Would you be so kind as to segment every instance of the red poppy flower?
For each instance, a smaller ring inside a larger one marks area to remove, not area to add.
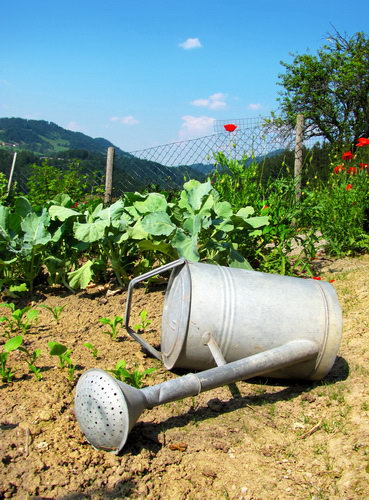
[[[340,165],[336,166],[333,170],[333,171],[335,174],[339,174],[339,172],[344,171],[345,171],[345,167],[343,165]]]
[[[72,208],[77,208],[79,204],[79,202],[75,202],[71,207]]]
[[[348,167],[347,174],[352,175],[350,174],[355,175],[357,172],[357,168],[355,167],[350,167],[349,169]]]
[[[330,282],[328,283],[331,283],[336,282],[334,281],[336,280],[332,279],[328,281]]]
[[[321,277],[312,277],[312,279],[317,280],[321,280]]]
[[[352,184],[347,184],[346,189],[346,191],[348,191],[352,189],[353,188]]]
[[[234,132],[236,130],[237,126],[238,125],[232,124],[227,124],[225,125],[224,126],[225,130],[229,132]]]
[[[358,144],[357,142],[356,147],[360,147],[367,146],[369,145],[369,139],[363,137],[358,139]]]
[[[366,169],[368,169],[369,165],[368,163],[360,163],[360,168],[361,170]]]
[[[348,151],[342,154],[342,159],[345,160],[349,160],[353,159],[353,155],[354,156],[352,152]]]
[[[268,205],[264,205],[262,208],[262,210],[265,210],[269,208],[269,206]]]

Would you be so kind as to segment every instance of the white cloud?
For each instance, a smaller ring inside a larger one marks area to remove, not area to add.
[[[213,132],[213,127],[215,120],[215,118],[204,116],[197,117],[189,115],[182,116],[183,122],[178,134],[180,139],[185,140],[206,135],[207,135]]]
[[[225,101],[226,97],[226,95],[222,93],[215,93],[213,94],[207,98],[203,98],[197,99],[191,102],[192,105],[200,107],[206,107],[213,110],[222,109],[223,109],[228,105]]]
[[[249,108],[247,109],[254,110],[258,110],[262,109],[262,105],[259,103],[250,103],[247,107]]]
[[[183,42],[179,44],[179,46],[186,50],[189,50],[202,47],[202,45],[199,39],[197,38],[189,38]]]
[[[74,131],[78,131],[80,132],[82,131],[82,127],[76,122],[75,121],[71,121],[67,123],[65,128],[68,130]]]
[[[120,117],[114,116],[110,118],[111,123],[112,122],[115,122],[126,125],[135,125],[139,123],[139,121],[131,115],[126,115],[128,116]]]

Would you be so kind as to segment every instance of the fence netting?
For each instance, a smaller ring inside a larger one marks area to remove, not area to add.
[[[224,153],[227,157],[239,160],[246,158],[261,161],[270,156],[293,150],[295,143],[295,134],[293,130],[283,130],[267,124],[265,119],[260,118],[255,119],[219,120],[213,123],[216,132],[210,135],[186,141],[180,141],[145,149],[121,153],[116,151],[114,160],[113,183],[113,196],[118,196],[127,191],[140,191],[144,189],[158,189],[175,190],[181,188],[185,180],[192,178],[205,179],[216,163],[215,155],[220,152]],[[104,186],[106,158],[101,154],[101,162],[92,164],[87,161],[81,161],[83,172],[89,176],[91,183],[91,190],[96,186]],[[27,192],[27,182],[32,172],[31,167],[19,169],[15,168],[14,178],[20,191]],[[234,123],[238,127],[232,132],[226,131],[224,125]],[[2,170],[8,178],[10,165],[6,165]],[[63,162],[59,162],[59,166],[63,170]],[[310,146],[306,141],[305,146]]]
[[[182,186],[184,179],[205,176],[214,166],[216,153],[223,152],[227,157],[239,160],[245,157],[259,161],[270,155],[293,149],[295,138],[294,133],[289,133],[261,124],[260,120],[255,124],[244,128],[240,126],[233,132],[222,131],[214,134],[186,141],[181,141],[140,150],[130,152],[129,156],[124,158],[122,183],[120,187],[114,180],[115,187],[131,190],[149,183],[155,184],[167,189],[176,189]],[[115,177],[120,173],[115,170]]]

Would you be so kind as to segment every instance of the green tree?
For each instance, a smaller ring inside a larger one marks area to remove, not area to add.
[[[305,118],[306,137],[322,136],[332,143],[336,143],[341,146],[355,141],[361,136],[369,137],[369,39],[361,32],[356,33],[350,38],[335,31],[327,36],[327,44],[317,51],[317,55],[293,55],[294,59],[291,65],[281,61],[286,70],[284,74],[279,75],[280,80],[279,84],[284,87],[279,99],[281,114],[281,118],[275,121],[281,125],[289,125],[294,128],[297,113],[303,113]]]

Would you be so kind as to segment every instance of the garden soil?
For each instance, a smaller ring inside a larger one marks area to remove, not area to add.
[[[321,382],[274,381],[262,378],[237,383],[241,395],[233,398],[227,386],[143,412],[132,432],[120,456],[97,450],[87,443],[76,422],[73,410],[74,389],[78,377],[90,367],[112,370],[119,360],[125,360],[129,369],[156,368],[143,382],[148,386],[179,375],[165,370],[160,362],[145,355],[120,326],[118,341],[112,341],[99,317],[124,316],[126,293],[115,289],[113,284],[94,287],[74,295],[62,289],[38,286],[31,305],[65,306],[58,325],[47,309],[40,309],[39,321],[25,336],[27,348],[40,348],[43,352],[37,363],[42,369],[43,380],[38,381],[30,375],[20,352],[13,352],[9,364],[16,369],[14,383],[1,385],[0,426],[0,498],[51,500],[108,499],[240,499],[369,499],[369,255],[333,261],[325,259],[318,261],[322,279],[333,280],[344,313],[344,333],[339,355],[330,374]],[[139,322],[139,312],[145,308],[152,322],[145,335],[153,344],[159,344],[164,287],[147,292],[143,287],[135,292],[131,323]],[[67,371],[59,368],[56,359],[48,354],[48,341],[58,341],[73,350],[72,357],[77,366],[73,381],[68,379]],[[96,360],[84,345],[92,342],[99,351]],[[24,300],[16,302],[19,307],[26,305]]]

